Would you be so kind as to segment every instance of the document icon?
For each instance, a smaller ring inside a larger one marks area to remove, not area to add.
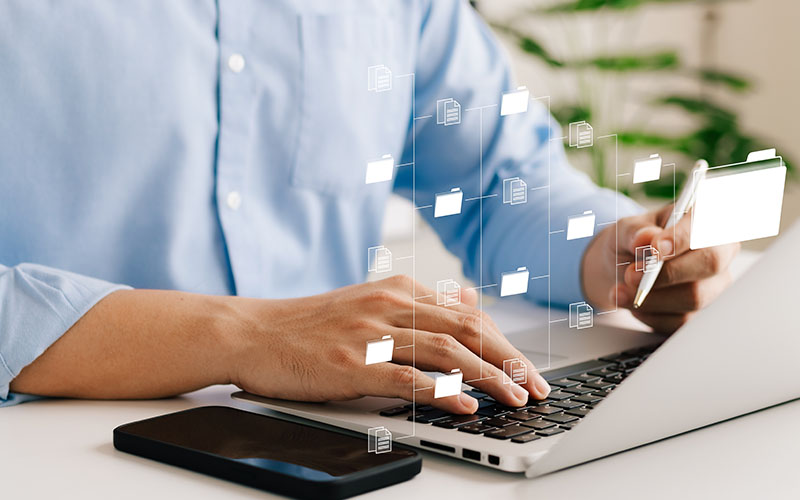
[[[635,267],[636,271],[647,273],[655,271],[660,258],[659,251],[650,245],[638,247],[635,250]]]
[[[513,205],[522,204],[527,202],[527,184],[522,180],[515,176],[514,178],[504,179],[503,184],[503,203]]]
[[[446,307],[458,305],[461,303],[461,286],[454,280],[449,279],[445,280],[437,281],[437,305],[441,305]]]
[[[388,181],[392,181],[394,170],[394,160],[391,154],[387,154],[378,159],[367,162],[365,182],[367,184]]]
[[[504,374],[503,383],[506,384],[517,383],[515,384],[523,385],[527,383],[527,368],[524,362],[515,357],[514,359],[504,360],[503,363],[503,370]]]
[[[377,246],[368,248],[368,272],[380,273],[392,271],[392,255],[391,251],[381,245],[382,246]]]
[[[593,144],[593,129],[591,125],[584,121],[574,122],[569,124],[569,146],[580,148],[591,147]]]
[[[368,91],[380,92],[387,91],[392,89],[392,73],[390,69],[383,65],[376,65],[368,68]]]
[[[394,348],[394,341],[391,335],[387,335],[377,340],[367,341],[366,348],[366,359],[365,364],[368,365],[391,361]]]
[[[634,165],[633,180],[634,184],[656,180],[660,178],[662,163],[661,157],[657,154],[653,154],[649,158],[636,160]]]
[[[437,100],[437,124],[445,125],[446,126],[458,124],[461,122],[461,105],[452,98],[450,98]]]
[[[775,155],[775,149],[750,153],[748,162],[709,169],[705,178],[700,181],[696,191],[691,223],[690,248],[696,249],[773,236],[777,235],[779,230],[785,181],[787,169],[781,157]]]
[[[460,214],[463,200],[463,192],[458,188],[452,188],[450,192],[441,193],[435,194],[435,199],[434,216],[435,218],[453,215]]]
[[[463,375],[460,369],[454,369],[448,374],[443,374],[436,376],[435,381],[434,397],[437,398],[453,396],[458,395],[461,391]]]
[[[524,267],[520,267],[515,271],[502,273],[501,278],[501,289],[500,296],[503,297],[527,293],[529,281],[529,271]]]
[[[571,240],[589,237],[593,236],[595,223],[595,214],[590,210],[580,215],[570,216],[568,219],[567,236],[566,240]]]
[[[500,115],[505,116],[514,114],[525,113],[528,109],[530,91],[525,86],[517,87],[517,90],[509,92],[503,94],[501,102],[501,108]]]
[[[593,308],[585,302],[570,303],[569,310],[569,327],[580,329],[589,328],[593,326]]]
[[[390,431],[381,425],[380,427],[368,428],[368,452],[378,454],[390,452],[392,451],[392,435]]]

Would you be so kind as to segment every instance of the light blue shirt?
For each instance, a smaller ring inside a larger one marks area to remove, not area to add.
[[[7,0],[0,3],[0,350],[0,404],[22,399],[8,392],[9,382],[105,295],[124,286],[270,298],[305,296],[365,280],[368,248],[381,244],[380,226],[387,198],[393,191],[415,201],[417,209],[464,264],[465,274],[483,286],[500,283],[501,273],[527,266],[531,277],[549,274],[551,278],[531,281],[528,298],[547,303],[564,304],[581,299],[580,260],[590,238],[567,241],[564,232],[552,234],[548,256],[548,232],[564,230],[569,216],[593,210],[599,224],[638,211],[636,204],[595,187],[588,178],[568,167],[558,129],[542,100],[532,100],[527,113],[500,117],[501,94],[515,88],[507,61],[492,33],[465,2],[454,0],[338,1],[172,0],[38,2]],[[394,181],[365,185],[366,163],[389,153],[396,161]],[[434,196],[455,187],[464,192],[463,210],[459,214],[434,219]],[[519,176],[529,187],[527,204],[503,204],[502,180]],[[437,99],[453,98],[461,105],[461,124],[437,125]],[[368,67],[381,64],[392,72],[391,91],[368,91]],[[526,82],[535,97],[537,81]]]

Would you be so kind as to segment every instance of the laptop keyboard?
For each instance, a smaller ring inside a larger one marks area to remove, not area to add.
[[[379,411],[382,417],[413,419],[418,423],[484,436],[488,438],[506,440],[516,443],[526,443],[569,431],[643,362],[658,347],[655,345],[620,353],[550,371],[543,375],[553,389],[546,400],[529,399],[527,405],[520,407],[511,407],[500,404],[485,393],[472,389],[464,391],[479,401],[479,408],[474,415],[454,415],[428,405],[418,406],[414,413],[412,403]]]

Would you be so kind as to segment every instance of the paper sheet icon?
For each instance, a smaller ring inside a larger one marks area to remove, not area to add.
[[[634,164],[633,181],[634,184],[657,180],[660,178],[662,163],[662,158],[657,154],[653,154],[649,158],[636,160]]]
[[[448,307],[458,305],[461,303],[461,287],[455,280],[451,279],[441,280],[437,282],[437,305]]]
[[[527,384],[527,367],[524,362],[517,358],[513,359],[505,360],[503,362],[503,371],[504,375],[503,380],[503,384],[511,384],[512,382],[521,385]]]
[[[461,121],[461,106],[457,101],[452,98],[443,99],[437,100],[437,124],[439,124],[447,126],[459,124]]]
[[[375,66],[368,67],[368,91],[380,92],[387,91],[392,89],[392,73],[390,69],[384,65],[377,65]]]
[[[458,188],[452,188],[450,192],[441,193],[435,194],[435,199],[434,216],[435,218],[453,215],[460,214],[463,200],[463,192]]]
[[[367,341],[366,348],[366,359],[365,364],[368,365],[391,361],[394,348],[394,341],[391,335],[387,335],[377,340]]]
[[[580,215],[572,216],[568,218],[567,236],[566,239],[571,240],[593,236],[595,223],[595,214],[590,210]]]
[[[378,454],[390,452],[392,451],[392,435],[390,431],[381,425],[380,427],[368,428],[368,452]]]
[[[368,248],[368,272],[380,273],[392,271],[392,254],[390,250],[381,245],[382,246],[377,246]]]
[[[582,148],[591,147],[593,144],[594,135],[593,128],[590,124],[584,121],[577,122],[574,122],[569,124],[569,144],[571,147]]]
[[[369,161],[367,164],[365,182],[367,184],[388,181],[392,181],[394,170],[394,160],[391,154],[385,154],[380,159]]]
[[[692,211],[690,249],[696,249],[774,236],[779,233],[783,196],[787,169],[780,156],[775,156],[774,150],[750,153],[748,162],[709,169],[705,178],[698,184]]]
[[[501,106],[500,115],[503,116],[527,112],[528,108],[530,92],[525,86],[520,86],[517,90],[509,92],[503,94],[501,102]]]
[[[522,204],[527,202],[527,184],[517,176],[512,178],[504,179],[503,184],[503,203],[513,205]]]
[[[569,310],[569,327],[578,329],[589,328],[593,326],[593,308],[585,302],[570,303]]]
[[[454,369],[448,374],[444,374],[436,376],[435,381],[434,397],[437,398],[453,396],[458,395],[461,391],[463,376],[462,372],[458,369]]]
[[[502,273],[501,278],[501,287],[500,296],[503,297],[527,293],[530,274],[528,270],[524,267],[520,267],[515,271]]]

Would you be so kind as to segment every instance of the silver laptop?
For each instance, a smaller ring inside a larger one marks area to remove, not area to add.
[[[781,403],[800,397],[800,379],[795,372],[800,354],[800,319],[795,313],[800,301],[800,223],[796,223],[725,293],[667,340],[657,335],[598,326],[579,332],[566,328],[552,331],[553,362],[550,370],[543,372],[553,387],[551,398],[543,402],[529,401],[530,405],[521,410],[502,407],[476,391],[482,405],[474,419],[447,415],[429,407],[412,408],[403,400],[371,397],[349,402],[301,403],[270,399],[238,391],[232,397],[277,411],[358,432],[381,426],[389,430],[395,441],[486,466],[535,477]],[[542,345],[547,330],[509,334],[510,340],[536,362],[538,346]]]

